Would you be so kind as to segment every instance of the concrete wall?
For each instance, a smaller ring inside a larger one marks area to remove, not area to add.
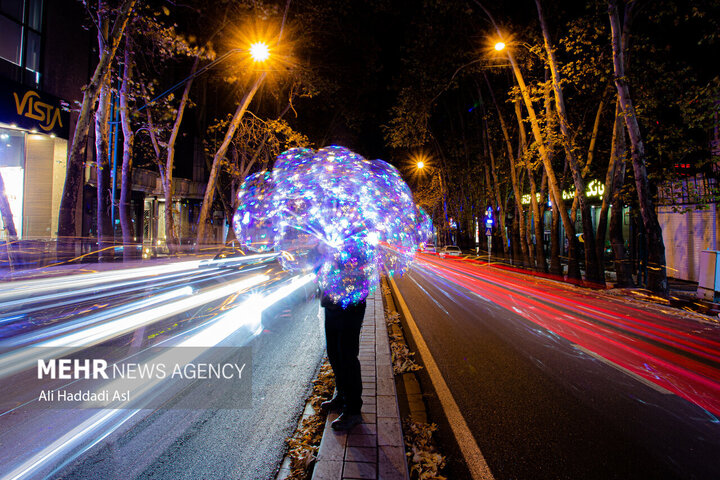
[[[691,210],[687,212],[674,212],[671,207],[662,206],[658,208],[658,216],[663,232],[668,270],[668,276],[697,282],[700,269],[700,252],[704,250],[720,250],[718,239],[720,235],[720,226],[718,219],[720,212],[720,204],[711,204],[707,210]]]

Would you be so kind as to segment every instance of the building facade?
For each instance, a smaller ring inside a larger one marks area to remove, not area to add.
[[[66,160],[71,124],[68,101],[62,99],[67,92],[62,90],[63,82],[45,82],[46,73],[53,70],[49,67],[56,52],[47,47],[49,35],[45,12],[53,13],[51,6],[55,3],[41,0],[0,1],[0,175],[1,179],[0,204],[0,241],[13,237],[21,239],[38,239],[56,236],[59,205],[64,184]]]
[[[75,0],[2,0],[0,4],[0,181],[0,244],[18,240],[25,245],[34,242],[50,244],[57,240],[59,207],[64,186],[67,156],[82,95],[82,89],[93,73],[97,60],[97,40],[92,29],[86,28],[87,13],[82,3]],[[189,138],[178,163],[182,163],[175,173],[173,208],[180,237],[187,243],[194,235],[200,203],[203,197],[206,173],[202,149],[195,138]],[[165,200],[157,172],[149,169],[134,169],[132,181],[132,202],[134,237],[136,244],[157,246],[165,241],[164,213]],[[95,246],[97,226],[94,140],[92,129],[88,143],[84,183],[77,206],[76,236],[83,238],[83,254]],[[119,172],[122,154],[122,148],[109,152]],[[113,215],[118,242],[122,239],[117,211]],[[116,200],[119,196],[119,178],[116,178]],[[123,134],[117,128],[120,146]]]

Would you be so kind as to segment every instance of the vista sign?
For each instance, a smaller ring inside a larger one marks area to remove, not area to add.
[[[60,99],[45,93],[14,82],[3,80],[0,83],[0,121],[7,124],[14,125],[27,130],[36,130],[41,133],[52,134],[62,138],[68,138],[69,130],[69,113]]]

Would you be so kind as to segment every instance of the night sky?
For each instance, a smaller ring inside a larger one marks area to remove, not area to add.
[[[296,130],[308,136],[315,147],[340,143],[370,158],[383,158],[397,164],[416,148],[429,148],[429,140],[419,140],[416,145],[392,148],[388,139],[388,128],[397,112],[392,111],[410,91],[414,108],[427,113],[427,124],[442,155],[457,159],[459,154],[450,150],[459,142],[467,142],[469,150],[479,150],[479,138],[457,132],[458,122],[468,122],[461,127],[472,132],[473,115],[458,116],[463,112],[472,114],[483,101],[481,64],[504,62],[490,51],[494,31],[487,17],[474,1],[396,1],[384,0],[335,2],[334,1],[290,2],[284,36],[295,69],[310,78],[315,94],[310,98],[297,98],[293,104],[294,110],[286,118]],[[633,81],[654,77],[641,71],[648,52],[665,62],[662,75],[671,75],[682,68],[690,68],[693,78],[682,78],[687,84],[664,88],[643,94],[655,96],[653,103],[669,105],[692,86],[702,84],[717,75],[717,64],[706,60],[720,53],[714,41],[716,0],[704,0],[696,5],[706,16],[691,16],[692,8],[669,1],[640,2],[632,33],[631,73],[638,75]],[[607,1],[542,3],[553,40],[560,47],[571,23],[595,23],[603,29],[593,41],[602,48],[605,65],[611,67]],[[484,2],[501,28],[520,44],[539,45],[542,39],[534,0],[517,0],[510,2]],[[287,96],[287,82],[279,78],[265,84],[252,109],[271,118],[281,107]],[[217,89],[208,96],[208,121],[229,111],[244,87],[242,82],[230,88],[214,79]],[[218,54],[232,48],[237,32],[243,30],[252,17],[257,22],[257,8],[235,9],[240,20],[230,28],[224,27],[213,44]],[[503,104],[514,82],[509,68],[488,69],[497,95]],[[571,85],[565,92],[579,123],[592,117],[593,99],[585,106]],[[218,22],[225,4],[219,3],[200,10],[209,24]],[[280,1],[260,23],[278,25],[287,4]],[[542,67],[536,60],[533,66],[527,66],[527,81],[542,81]],[[570,62],[560,52],[559,60],[563,66]],[[643,90],[644,84],[632,85],[636,92]],[[659,117],[678,113],[654,112]],[[423,121],[413,110],[410,117]],[[468,63],[479,63],[476,67],[464,68]],[[194,21],[188,27],[198,28]],[[213,29],[205,26],[206,34]]]

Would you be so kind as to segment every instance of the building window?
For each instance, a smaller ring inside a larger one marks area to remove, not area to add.
[[[0,0],[0,61],[3,65],[2,71],[7,73],[15,80],[32,86],[39,87],[41,74],[40,69],[41,64],[42,18],[43,0]]]
[[[0,57],[19,66],[21,62],[21,49],[22,29],[20,25],[4,16],[0,16]]]

